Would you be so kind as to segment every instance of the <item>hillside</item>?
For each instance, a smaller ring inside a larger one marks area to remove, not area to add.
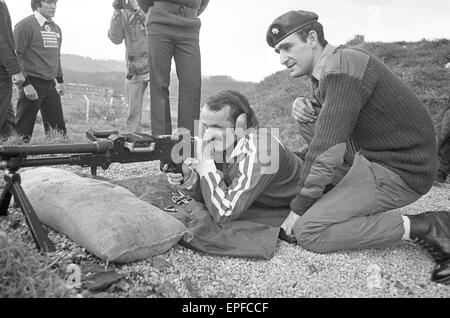
[[[389,43],[363,43],[358,45],[371,52],[387,64],[390,69],[392,70],[409,85],[429,109],[436,125],[439,120],[439,115],[449,97],[450,70],[444,68],[445,63],[450,62],[450,40],[443,39],[432,41],[425,41],[410,43],[405,42]],[[310,84],[308,79],[300,79],[292,80],[286,70],[271,75],[256,85],[255,89],[248,94],[249,98],[256,109],[259,118],[263,126],[280,128],[281,140],[293,149],[299,148],[298,140],[301,140],[296,124],[291,116],[291,108],[295,99],[300,96],[310,96]]]
[[[124,94],[125,65],[123,61],[109,60],[95,60],[88,57],[84,57],[73,55],[63,54],[62,59],[62,63],[64,71],[65,81],[67,82],[92,85],[92,86],[109,87],[113,89],[116,94]],[[226,89],[234,89],[242,91],[247,91],[253,88],[256,83],[235,81],[234,79],[228,76],[211,76],[203,78],[202,87],[202,97],[209,96],[219,91]],[[178,79],[175,73],[171,74],[171,84],[170,91],[172,96],[178,96]]]
[[[94,73],[98,72],[102,73],[117,72],[123,72],[125,68],[125,61],[109,60],[103,60],[93,59],[89,57],[85,57],[71,54],[62,54],[62,59],[61,57],[63,68],[66,70],[70,70],[79,72],[90,73]]]

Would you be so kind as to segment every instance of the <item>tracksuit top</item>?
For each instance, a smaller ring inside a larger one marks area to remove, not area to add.
[[[296,198],[291,203],[291,210],[302,216],[323,194],[324,187],[331,183],[335,168],[342,164],[347,142],[350,138],[361,148],[361,152],[369,161],[377,163],[398,174],[407,185],[420,194],[426,194],[431,187],[437,170],[437,155],[434,125],[428,110],[408,86],[398,78],[379,60],[362,49],[350,48],[334,48],[327,46],[313,72],[312,80],[314,95],[322,107],[316,123],[315,135],[309,147]]]
[[[14,42],[10,15],[7,7],[4,1],[0,0],[0,76],[4,76],[9,77],[18,73],[21,71],[14,49]]]
[[[23,68],[26,76],[31,76],[46,80],[53,80],[56,78],[60,84],[63,80],[63,73],[60,60],[61,58],[60,49],[61,51],[62,36],[61,29],[53,22],[46,22],[41,26],[37,19],[37,13],[24,19],[17,24],[14,31],[14,35],[16,46],[16,51],[19,61]]]
[[[273,136],[268,129],[262,129],[250,133],[240,139],[231,155],[225,164],[217,164],[212,159],[199,166],[196,172],[196,181],[187,193],[197,200],[205,203],[214,220],[220,224],[244,218],[246,210],[254,204],[266,207],[278,208],[283,207],[289,207],[289,202],[295,197],[302,168],[302,160],[283,146],[278,139]]]

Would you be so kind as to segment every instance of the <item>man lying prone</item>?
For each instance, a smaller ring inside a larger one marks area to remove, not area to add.
[[[228,90],[211,97],[207,101],[201,112],[200,121],[201,127],[198,135],[203,137],[197,139],[196,159],[186,160],[183,166],[183,174],[168,174],[168,180],[173,185],[180,185],[182,189],[198,201],[204,202],[216,222],[220,224],[244,218],[246,210],[255,203],[262,206],[275,208],[288,207],[291,200],[295,197],[302,166],[302,160],[283,146],[277,138],[275,129],[262,129],[258,127],[258,121],[246,97],[238,92]]]

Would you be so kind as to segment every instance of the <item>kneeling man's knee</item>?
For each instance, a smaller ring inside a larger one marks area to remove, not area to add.
[[[296,224],[294,228],[294,235],[299,245],[306,250],[312,252],[321,254],[330,252],[330,247],[321,240],[322,232],[326,229],[322,226],[319,226],[311,221],[306,221],[300,218]]]

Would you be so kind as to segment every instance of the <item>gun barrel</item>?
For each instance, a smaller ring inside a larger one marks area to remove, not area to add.
[[[84,153],[104,153],[113,146],[113,141],[103,141],[95,142],[91,144],[69,144],[37,146],[32,146],[28,145],[24,146],[0,146],[0,157],[5,158],[24,155],[44,155],[61,154]]]

